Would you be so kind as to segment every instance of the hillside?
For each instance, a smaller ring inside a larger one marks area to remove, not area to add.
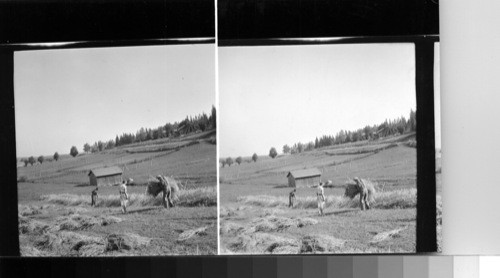
[[[81,154],[74,158],[67,155],[61,156],[60,160],[24,167],[18,167],[18,179],[25,178],[28,182],[84,185],[88,183],[88,172],[92,169],[111,166],[118,166],[123,169],[125,178],[133,178],[137,184],[145,184],[149,176],[154,176],[159,174],[172,175],[181,180],[189,179],[185,181],[192,185],[204,185],[208,183],[215,185],[216,177],[215,158],[216,154],[215,131],[207,131],[177,138],[167,139],[160,139],[122,146],[92,154]]]
[[[289,155],[282,155],[273,159],[268,156],[259,156],[257,162],[246,162],[220,168],[220,246],[222,254],[282,254],[339,253],[406,253],[415,251],[417,154],[415,146],[415,133],[396,136],[389,136],[382,139],[329,146]],[[316,167],[322,172],[321,181],[332,180],[332,185],[324,189],[326,202],[324,215],[318,217],[316,188],[296,188],[296,202],[293,207],[289,207],[289,194],[292,188],[288,187],[287,173],[293,170]],[[369,211],[361,211],[359,207],[359,198],[350,199],[344,196],[345,186],[353,181],[355,176],[370,180],[376,185],[377,191]]]

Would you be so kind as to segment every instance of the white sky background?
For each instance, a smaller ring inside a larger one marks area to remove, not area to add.
[[[200,45],[181,45],[78,49],[27,51],[16,52],[14,58],[15,108],[17,156],[53,155],[56,150],[60,154],[67,154],[73,144],[82,152],[84,143],[92,144],[96,141],[114,139],[117,134],[136,132],[140,127],[155,128],[166,123],[183,120],[187,116],[194,116],[203,112],[210,113],[211,106],[215,104],[215,62],[214,45],[204,44]]]
[[[386,119],[394,119],[401,116],[408,118],[411,109],[416,110],[414,44],[354,44],[346,45],[271,46],[259,47],[219,47],[219,106],[220,156],[250,156],[255,152],[261,155],[267,155],[271,147],[276,147],[280,154],[285,143],[291,145],[299,141],[305,143],[323,135],[334,134],[341,130],[354,130],[368,125],[379,124]]]

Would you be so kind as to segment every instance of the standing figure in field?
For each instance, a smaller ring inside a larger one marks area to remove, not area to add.
[[[323,212],[326,199],[324,195],[324,191],[323,184],[320,182],[316,193],[319,213],[320,216],[324,215],[324,212]]]
[[[295,189],[289,193],[289,207],[292,207],[293,208],[296,196],[295,195],[296,189]]]
[[[95,206],[97,205],[98,193],[97,194],[98,189],[96,186],[96,190],[95,188],[91,193],[91,206]]]
[[[370,181],[356,177],[352,180],[354,180],[355,184],[349,184],[346,189],[345,196],[349,197],[352,199],[358,194],[360,194],[360,204],[361,210],[370,209],[370,202],[374,199],[375,189],[374,185]]]
[[[128,196],[126,183],[124,180],[119,186],[120,201],[122,210],[123,213],[127,213],[127,205],[129,198],[129,194]]]

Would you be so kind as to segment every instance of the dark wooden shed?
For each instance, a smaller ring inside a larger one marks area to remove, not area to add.
[[[122,176],[123,172],[121,168],[116,166],[111,167],[101,168],[91,170],[88,175],[89,177],[90,185],[99,186],[110,186],[120,184],[122,181]]]
[[[298,188],[303,187],[311,187],[319,185],[321,178],[321,172],[319,169],[315,168],[309,168],[311,169],[307,169],[290,171],[287,176],[288,180],[288,183],[289,187],[294,187]]]

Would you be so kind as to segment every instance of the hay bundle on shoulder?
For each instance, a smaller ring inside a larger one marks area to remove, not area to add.
[[[174,200],[178,200],[178,196],[179,188],[177,182],[172,177],[168,177],[159,175],[155,178],[150,178],[148,184],[146,191],[146,195],[150,195],[156,197],[161,191],[163,195],[163,200],[162,200],[164,208],[174,207]]]
[[[165,188],[165,187],[160,181],[158,178],[150,177],[148,180],[148,185],[146,189],[146,195],[150,195],[154,197],[158,196],[158,194],[162,193]],[[172,198],[178,198],[179,187],[177,182],[174,178],[165,176],[161,176],[166,180],[167,184],[166,187],[169,188],[172,193]]]
[[[358,179],[359,182],[353,181],[355,182],[347,184],[344,195],[345,197],[349,197],[351,199],[355,198],[357,195],[361,193],[363,189],[360,185],[361,184],[365,186],[367,190],[369,202],[373,202],[375,199],[375,195],[376,191],[374,183],[372,181],[365,179]]]

